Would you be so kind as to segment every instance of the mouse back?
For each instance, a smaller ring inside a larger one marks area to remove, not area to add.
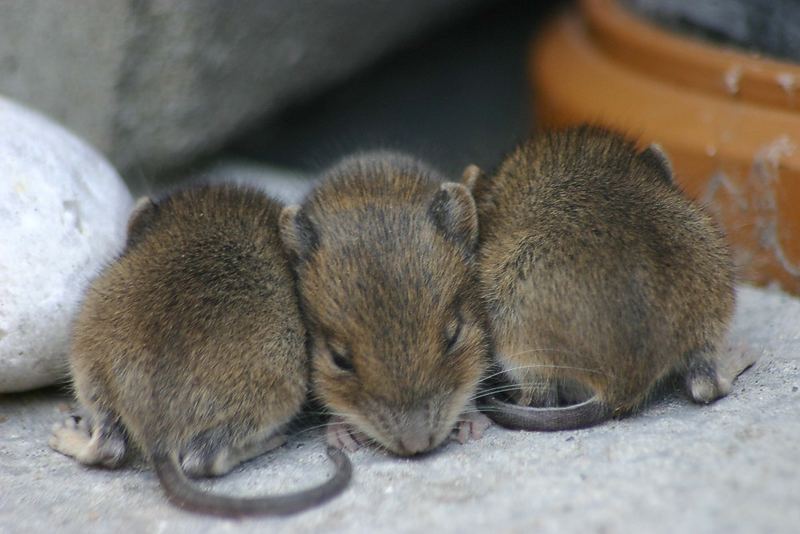
[[[474,189],[481,226],[479,259],[482,284],[493,326],[497,353],[508,369],[539,365],[538,374],[552,379],[576,377],[605,401],[630,408],[640,403],[653,384],[675,369],[698,347],[716,346],[727,328],[734,305],[732,262],[725,238],[708,214],[685,197],[673,179],[669,161],[658,148],[639,149],[622,135],[595,127],[581,127],[545,133],[518,147],[493,176],[481,180]],[[531,376],[517,376],[517,381],[532,381]]]
[[[305,337],[288,260],[279,239],[277,225],[281,205],[261,193],[232,186],[211,186],[183,190],[156,201],[148,201],[132,217],[133,238],[119,259],[108,267],[93,283],[74,329],[71,357],[77,376],[91,375],[99,380],[138,443],[168,451],[178,449],[191,437],[223,420],[240,421],[240,427],[231,427],[231,433],[244,432],[247,426],[263,426],[268,419],[277,428],[298,412],[305,397],[307,377]]]

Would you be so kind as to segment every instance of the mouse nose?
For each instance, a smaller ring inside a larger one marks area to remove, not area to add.
[[[428,449],[432,442],[432,436],[426,432],[424,433],[405,433],[400,439],[401,447],[409,454],[416,454],[424,451]]]
[[[433,442],[433,436],[427,424],[427,414],[424,410],[412,414],[408,419],[407,424],[401,431],[399,438],[400,444],[402,448],[408,454],[416,454],[428,450],[431,446]]]

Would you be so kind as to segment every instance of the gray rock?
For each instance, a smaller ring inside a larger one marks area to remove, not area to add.
[[[534,124],[526,70],[531,34],[544,23],[553,3],[516,1],[503,3],[440,31],[436,35],[405,48],[374,67],[301,106],[297,106],[239,139],[232,148],[237,154],[286,166],[317,172],[352,152],[372,150],[400,150],[421,158],[452,179],[458,178],[468,164],[476,164],[490,173],[517,143],[529,136]]]
[[[639,415],[586,430],[550,433],[523,433],[491,427],[483,439],[463,446],[451,443],[438,452],[416,460],[400,459],[366,449],[351,455],[355,470],[351,486],[341,497],[314,511],[288,518],[234,521],[198,517],[178,510],[167,503],[151,470],[139,462],[116,471],[85,468],[46,448],[50,426],[64,416],[63,396],[50,392],[0,398],[0,532],[116,533],[121,532],[219,533],[236,532],[332,532],[336,533],[387,532],[548,532],[747,533],[755,532],[794,533],[800,523],[800,456],[797,452],[800,430],[800,300],[778,292],[741,287],[732,338],[746,341],[762,358],[736,382],[731,395],[709,406],[695,406],[679,393],[655,401]],[[231,494],[279,493],[317,483],[330,473],[322,444],[322,430],[317,428],[292,437],[287,445],[245,465],[219,480],[200,482],[204,487]]]
[[[94,150],[68,132],[44,118],[0,97],[0,255],[0,393],[28,389],[53,383],[66,377],[66,357],[69,325],[87,281],[116,253],[124,239],[125,222],[131,203],[130,194],[115,170]]]
[[[54,2],[47,0],[0,2],[0,91],[42,110],[92,142],[126,173],[146,174],[186,162],[190,158],[217,147],[255,121],[350,74],[427,27],[486,0],[241,0],[234,5],[214,0],[178,0],[170,1],[86,0],[79,2]]]

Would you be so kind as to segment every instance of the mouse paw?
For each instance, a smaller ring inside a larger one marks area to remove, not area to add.
[[[76,416],[70,416],[63,421],[55,424],[52,426],[52,433],[49,439],[48,444],[51,449],[68,456],[76,458],[83,453],[89,445],[91,438],[91,432],[86,419]]]
[[[52,434],[48,443],[53,450],[74,458],[79,462],[88,465],[102,465],[106,467],[113,468],[119,465],[124,456],[126,449],[126,439],[120,427],[116,424],[108,425],[106,420],[102,419],[99,427],[92,427],[89,423],[89,419],[74,415],[72,415],[60,423],[56,423],[52,429]]]
[[[485,431],[492,425],[491,421],[487,416],[480,412],[476,411],[472,411],[461,414],[457,423],[450,436],[451,440],[457,441],[462,444],[466,443],[470,439],[475,440],[480,439]]]
[[[708,374],[695,373],[687,377],[686,384],[686,388],[692,400],[697,403],[702,404],[708,404],[718,399],[727,395],[731,387],[731,383],[719,377],[716,373]]]
[[[727,395],[737,377],[757,361],[759,354],[743,341],[716,351],[701,351],[689,362],[685,377],[685,387],[688,394],[693,401],[698,403],[707,404]]]
[[[349,452],[356,452],[362,445],[362,441],[359,437],[357,432],[342,418],[337,416],[333,416],[328,424],[326,431],[326,440],[329,445],[338,449],[345,450]]]
[[[732,380],[720,373],[716,361],[699,358],[692,362],[685,376],[685,387],[688,394],[694,402],[702,404],[708,404],[728,394],[731,388]]]

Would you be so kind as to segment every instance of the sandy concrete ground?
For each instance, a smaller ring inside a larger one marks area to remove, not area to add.
[[[65,393],[49,390],[14,396],[0,396],[0,534],[23,532],[264,532],[457,532],[470,531],[513,532],[796,532],[800,516],[800,300],[779,292],[742,286],[730,341],[747,344],[761,359],[735,383],[731,396],[705,408],[690,403],[679,390],[666,394],[637,416],[585,430],[555,433],[523,433],[492,427],[483,439],[462,446],[452,442],[433,454],[417,460],[400,459],[366,449],[350,455],[356,472],[350,487],[342,496],[321,508],[294,517],[236,521],[197,517],[168,505],[154,475],[145,462],[135,459],[117,472],[85,468],[46,447],[51,425],[67,415],[70,399]],[[222,493],[248,495],[285,492],[316,484],[330,474],[321,429],[310,429],[292,437],[287,445],[236,469],[231,475],[201,484]],[[239,161],[226,161],[200,174],[205,181],[230,180],[254,184],[289,202],[298,200],[310,184],[305,176]]]
[[[758,363],[738,380],[730,396],[708,407],[694,406],[678,391],[653,403],[639,415],[586,430],[555,433],[523,433],[491,428],[483,439],[463,446],[451,442],[437,453],[419,460],[398,459],[365,449],[351,455],[356,471],[350,488],[341,497],[319,509],[289,518],[234,521],[197,517],[168,505],[151,470],[139,461],[115,472],[83,467],[46,447],[50,426],[61,418],[69,398],[52,391],[0,398],[0,532],[262,532],[453,532],[486,530],[504,532],[795,532],[800,520],[800,301],[778,292],[742,287],[732,338],[744,340],[762,356]],[[244,466],[225,478],[203,485],[234,494],[281,492],[317,483],[330,471],[323,450],[320,429],[293,437],[287,445]]]

